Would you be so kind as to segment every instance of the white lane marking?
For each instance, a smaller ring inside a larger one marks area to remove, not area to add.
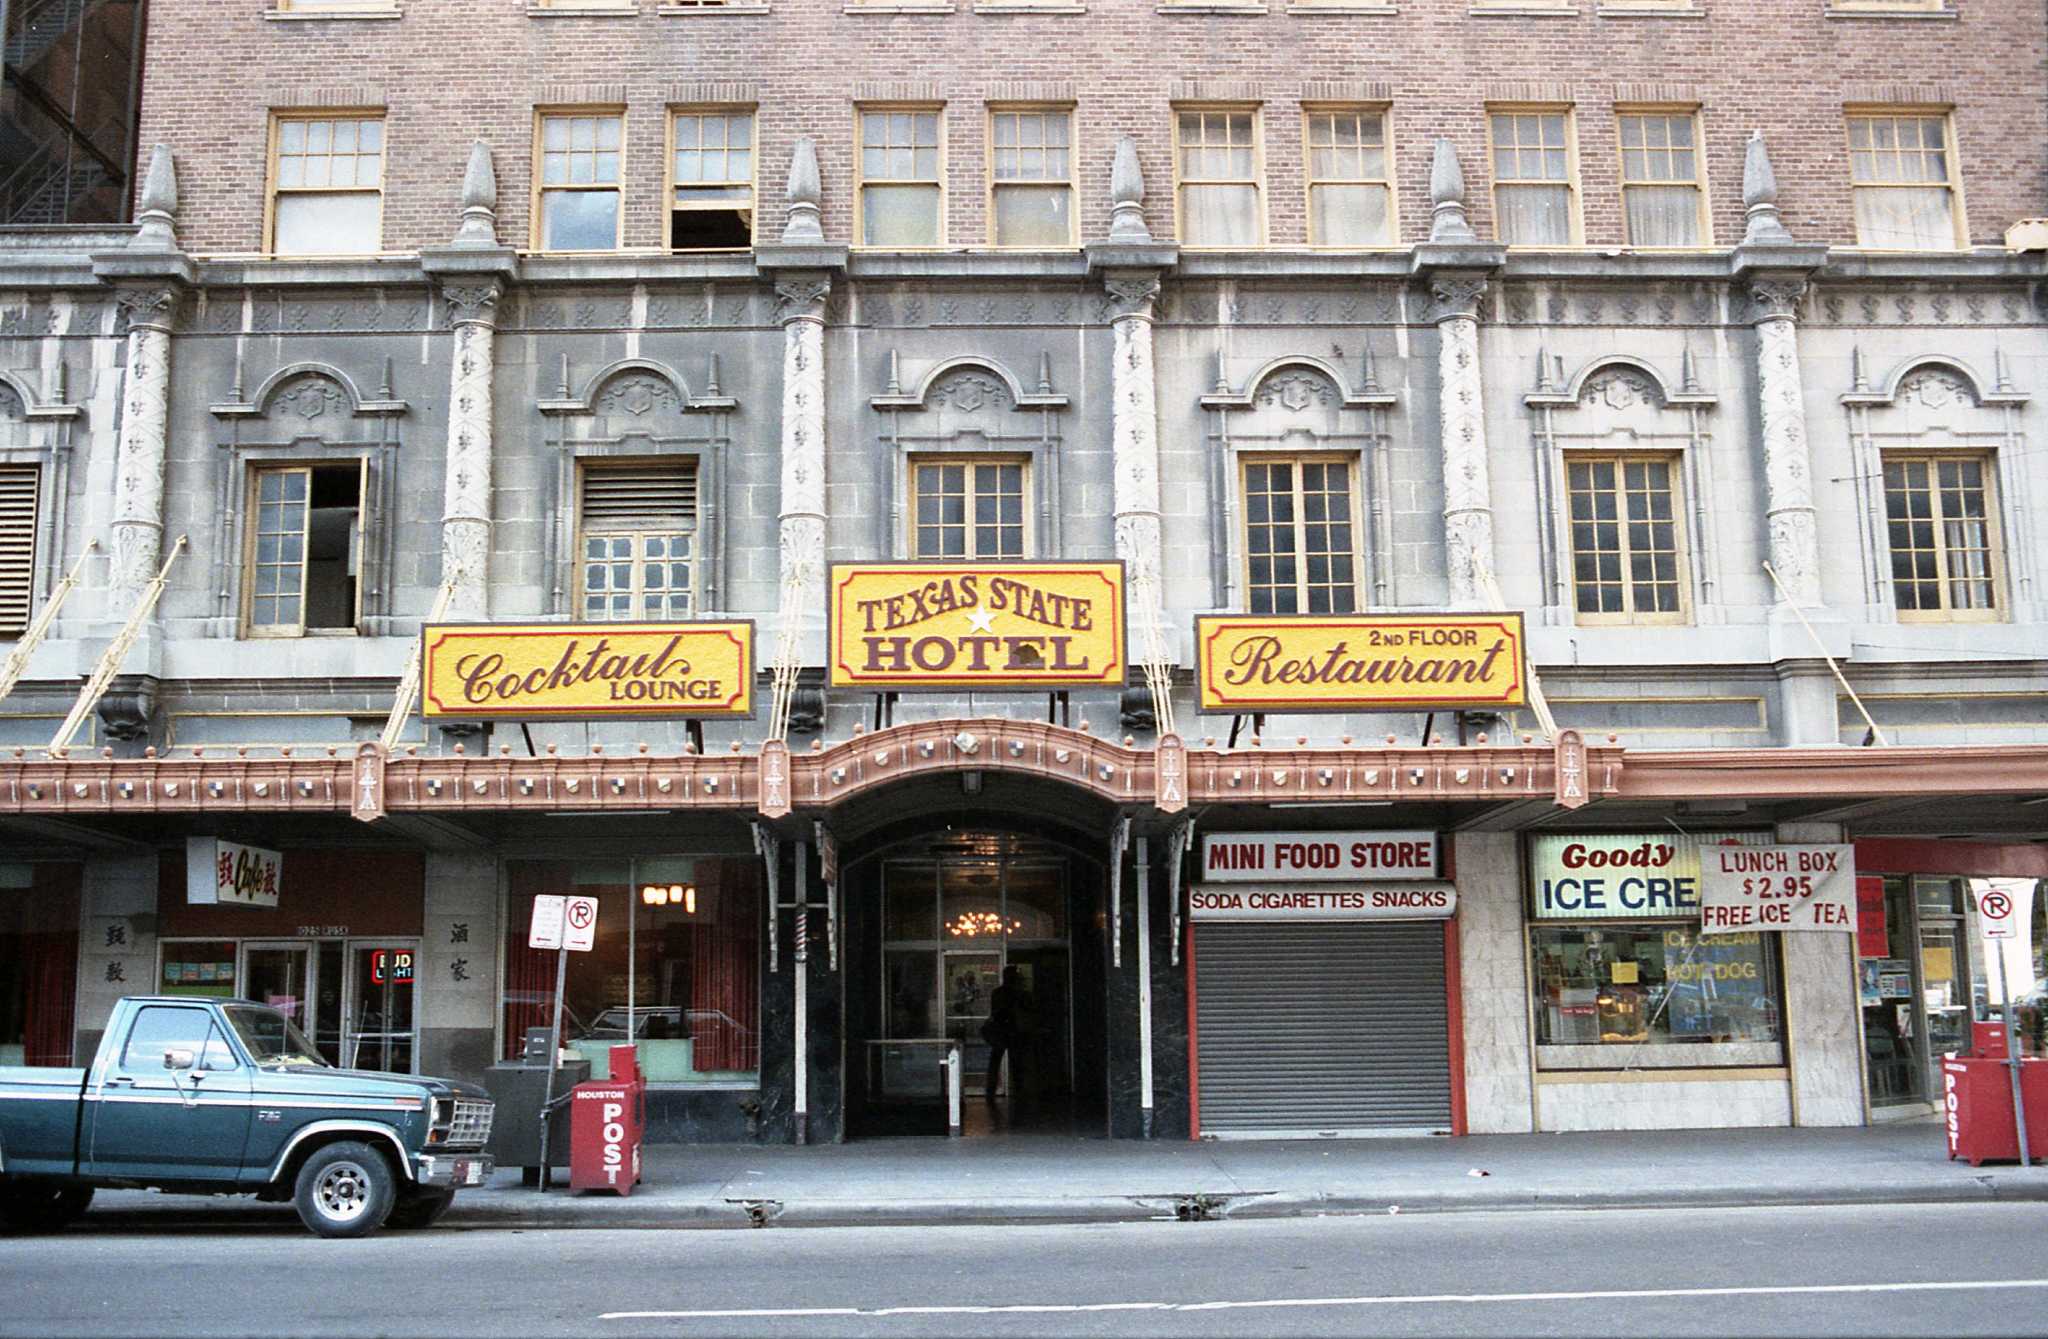
[[[1685,1288],[1492,1293],[1457,1293],[1320,1298],[1275,1298],[1183,1303],[1153,1301],[1059,1304],[916,1305],[888,1307],[842,1307],[620,1311],[600,1314],[602,1320],[791,1318],[1093,1313],[1120,1311],[1192,1312],[1284,1308],[1315,1308],[1677,1298],[1892,1293],[2018,1289],[2048,1289],[2048,1279],[1962,1280],[1826,1285],[1761,1285]]]

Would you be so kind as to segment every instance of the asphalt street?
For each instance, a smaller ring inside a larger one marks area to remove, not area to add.
[[[0,1240],[0,1335],[158,1335],[711,1336],[1529,1335],[2038,1335],[2048,1331],[2048,1204],[1989,1204],[1528,1212],[1078,1226],[809,1228],[750,1231],[427,1231],[328,1243],[279,1224],[211,1234],[82,1228],[60,1237]]]

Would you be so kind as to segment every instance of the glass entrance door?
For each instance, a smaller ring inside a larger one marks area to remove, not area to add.
[[[418,955],[418,940],[349,943],[343,1036],[346,1067],[407,1073],[416,1072],[415,967]]]

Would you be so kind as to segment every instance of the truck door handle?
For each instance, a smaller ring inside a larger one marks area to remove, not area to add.
[[[109,1087],[132,1087],[135,1081],[132,1077],[124,1076],[115,1076],[107,1079],[104,1086]]]

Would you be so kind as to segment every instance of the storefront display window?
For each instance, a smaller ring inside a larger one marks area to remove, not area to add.
[[[1687,928],[1542,926],[1531,931],[1538,994],[1537,1033],[1540,1044],[1779,1042],[1782,1036],[1775,954],[1759,932],[1702,936]]]
[[[1702,846],[1767,841],[1764,834],[1544,834],[1530,840],[1532,903],[1529,948],[1538,1067],[1556,1071],[1637,1068],[1774,1067],[1785,1064],[1780,945],[1776,935],[1753,932],[1701,936],[1698,931],[1699,852]]]
[[[599,904],[595,946],[568,957],[562,1024],[563,1046],[592,1060],[593,1076],[608,1075],[610,1047],[630,1043],[649,1082],[667,1085],[751,1087],[759,1082],[762,885],[758,863],[747,859],[664,857],[612,862],[515,862],[510,864],[505,947],[504,1054],[509,1058],[523,1051],[526,1031],[551,1025],[556,953],[526,947],[534,895],[551,894],[596,897]]]
[[[67,864],[0,863],[0,1067],[15,1065],[68,1066],[73,1063],[73,1022],[79,950],[79,866]]]

